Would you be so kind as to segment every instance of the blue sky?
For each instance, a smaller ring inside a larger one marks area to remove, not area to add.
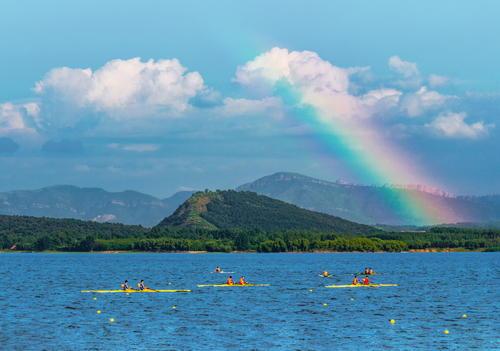
[[[312,5],[297,1],[275,2],[129,1],[4,1],[0,7],[0,190],[67,184],[104,187],[109,190],[134,189],[161,196],[186,188],[228,188],[277,171],[294,171],[330,180],[368,181],[351,169],[341,153],[321,146],[321,136],[293,114],[301,113],[300,106],[287,106],[272,87],[284,79],[302,93],[304,103],[324,112],[321,117],[348,127],[354,141],[375,133],[396,152],[401,153],[426,177],[397,172],[389,180],[400,183],[433,183],[453,193],[500,193],[499,131],[500,103],[500,24],[497,19],[500,8],[498,1],[317,1]]]

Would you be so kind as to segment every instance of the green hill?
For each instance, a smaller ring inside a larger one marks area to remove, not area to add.
[[[277,200],[251,192],[239,192],[230,190],[212,192],[208,191],[196,193],[179,207],[173,214],[162,221],[157,227],[175,227],[210,230],[225,229],[235,229],[272,231],[287,230],[311,230],[326,231],[338,233],[365,234],[377,231],[372,227],[348,221],[341,218],[308,210]]]

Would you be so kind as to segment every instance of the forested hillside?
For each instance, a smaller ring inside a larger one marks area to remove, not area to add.
[[[355,223],[336,217],[303,209],[290,204],[251,192],[223,191],[209,192],[211,191],[196,193],[175,211],[172,215],[161,222],[158,226],[164,226],[205,229],[235,229],[272,231],[287,230],[313,230],[340,233],[361,234],[372,233],[377,230],[372,227]]]

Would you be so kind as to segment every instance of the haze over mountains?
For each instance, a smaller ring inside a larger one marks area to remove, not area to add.
[[[126,224],[139,224],[145,226],[153,226],[157,224],[165,217],[169,215],[193,193],[188,191],[179,192],[168,198],[161,199],[135,191],[109,192],[99,188],[81,188],[74,186],[62,185],[33,190],[20,190],[0,193],[0,214],[9,215],[21,215],[41,217],[66,218],[71,218],[101,222],[116,222]]]
[[[348,184],[321,180],[295,173],[280,172],[259,179],[253,182],[240,186],[237,190],[251,191],[294,204],[300,207],[341,217],[355,222],[367,224],[406,225],[421,224],[422,219],[407,211],[400,203],[409,196],[417,196],[428,206],[432,206],[431,211],[438,208],[448,208],[448,213],[440,218],[437,212],[438,221],[432,224],[464,222],[481,223],[488,223],[500,221],[500,195],[480,196],[451,196],[445,193],[431,189],[412,187],[405,188],[401,187],[373,186]]]
[[[451,216],[441,218],[440,223],[455,223],[459,217],[460,222],[487,223],[500,222],[500,195],[480,196],[460,196],[454,197],[434,190],[410,188],[357,185],[325,181],[295,173],[279,172],[238,187],[237,190],[254,192],[310,210],[324,213],[362,224],[410,225],[419,224],[421,219],[403,210],[404,206],[399,206],[402,194],[415,194],[433,204],[450,209]],[[140,224],[146,226],[154,226],[170,215],[194,193],[192,192],[179,192],[168,198],[162,199],[135,191],[110,192],[97,188],[81,188],[73,186],[55,186],[34,190],[20,190],[0,193],[0,214],[39,216],[62,218],[72,218],[105,222],[117,222],[127,224]]]

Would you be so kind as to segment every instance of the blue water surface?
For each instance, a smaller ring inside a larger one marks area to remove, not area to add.
[[[499,253],[317,254],[19,254],[0,254],[0,311],[0,344],[4,350],[114,350],[137,349],[160,350],[458,350],[500,350],[499,318]],[[143,278],[150,286],[160,289],[193,289],[190,294],[96,294],[80,293],[84,289],[116,289],[125,278],[134,283]],[[399,283],[399,287],[349,289],[326,289],[325,284],[349,284],[353,274],[366,266],[372,267],[382,274],[372,277],[378,283]],[[251,282],[272,284],[268,287],[224,288],[197,288],[196,284],[224,282],[226,275],[210,273],[218,265],[234,273],[236,280],[242,273]],[[317,276],[323,269],[332,272],[335,278],[328,279]],[[390,318],[397,320],[394,325],[389,323]]]

